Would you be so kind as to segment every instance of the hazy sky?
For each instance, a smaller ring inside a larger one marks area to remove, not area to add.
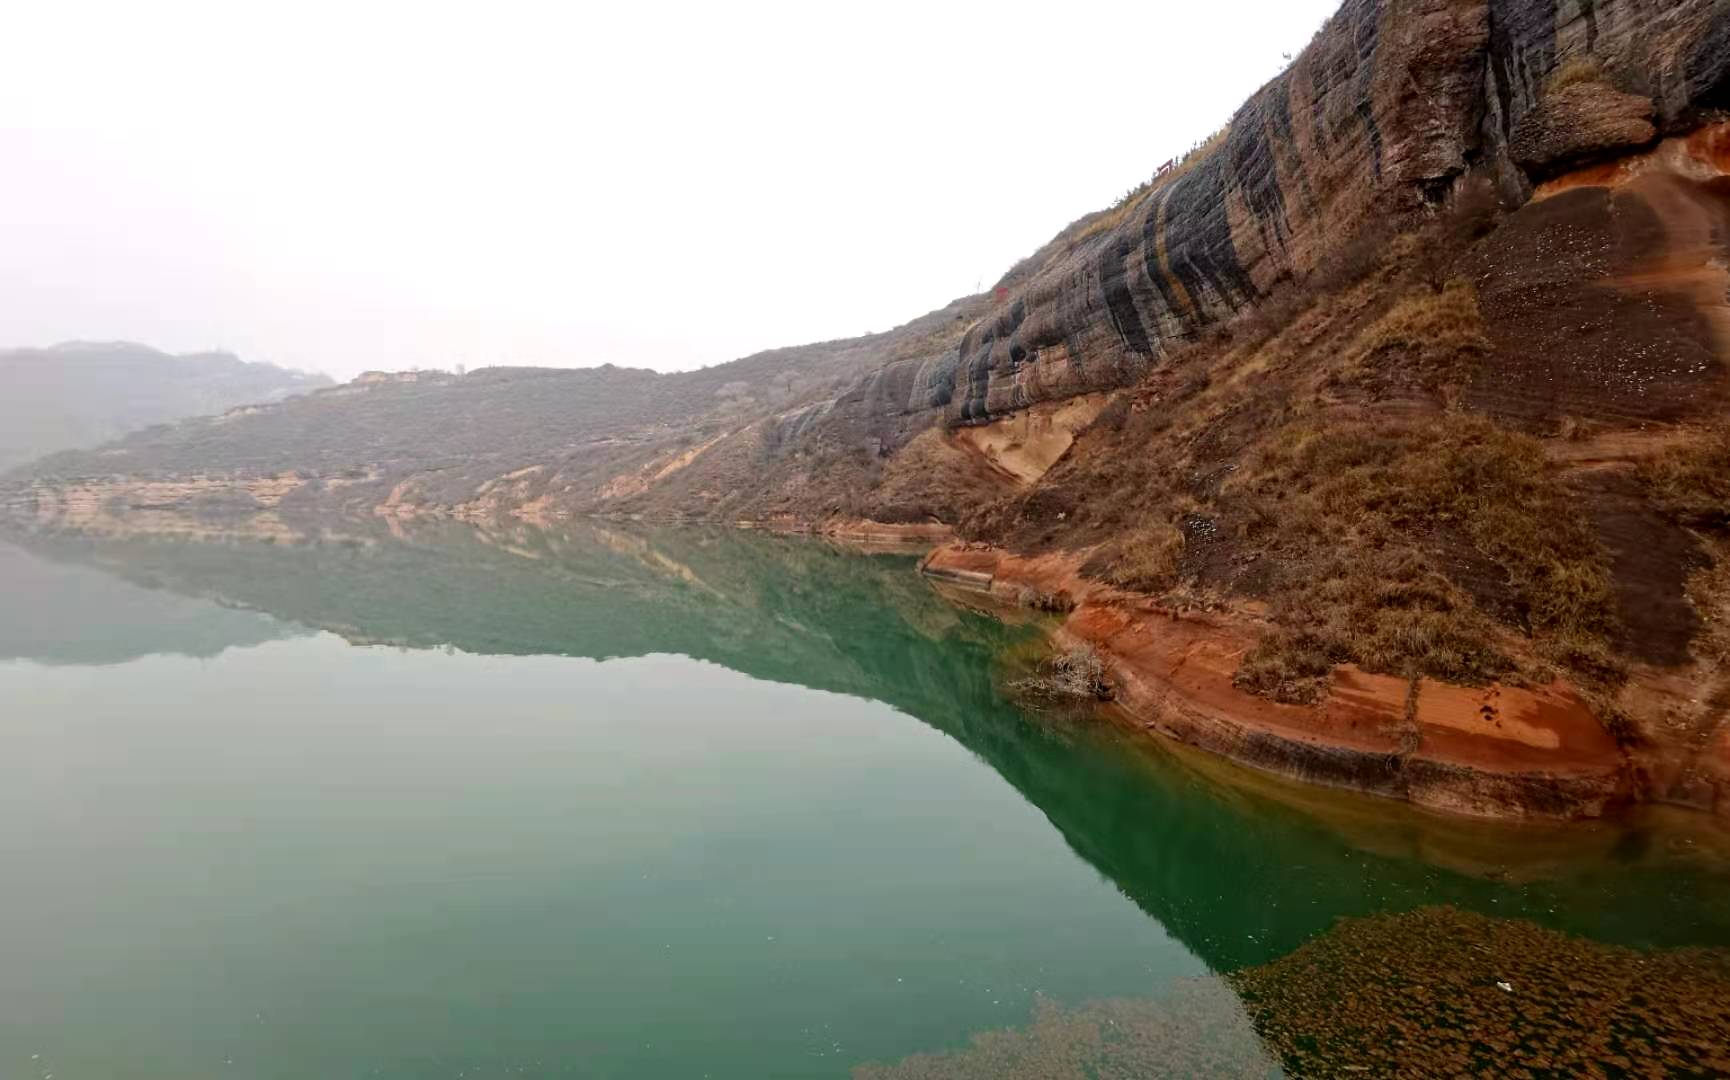
[[[365,369],[500,362],[690,368],[770,347],[886,329],[990,282],[1074,218],[1105,205],[1215,127],[1310,38],[1338,0],[985,3],[369,3],[37,2],[10,6],[0,60],[0,345],[124,337],[179,351],[213,347],[344,377]]]

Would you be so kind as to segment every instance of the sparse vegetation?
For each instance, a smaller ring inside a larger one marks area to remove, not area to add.
[[[1700,619],[1701,628],[1691,650],[1698,659],[1714,664],[1730,664],[1730,431],[1720,429],[1695,432],[1687,441],[1642,464],[1639,478],[1652,504],[1670,519],[1702,536],[1711,563],[1693,573],[1687,581],[1686,593]]]
[[[1615,618],[1606,560],[1590,528],[1560,489],[1536,441],[1462,414],[1443,414],[1419,419],[1372,422],[1302,415],[1259,435],[1212,489],[1188,484],[1182,470],[1170,470],[1142,488],[1145,520],[1109,542],[1087,570],[1111,584],[1167,598],[1175,606],[1195,606],[1195,589],[1261,596],[1276,627],[1246,660],[1238,680],[1244,688],[1285,700],[1313,700],[1333,665],[1352,662],[1369,671],[1470,683],[1509,677],[1543,678],[1553,664],[1592,684],[1609,685],[1620,676],[1607,643]]]
[[[1108,701],[1112,693],[1102,659],[1091,646],[1081,645],[1052,655],[1040,663],[1033,675],[1011,682],[1009,689],[1025,698],[1034,701],[1060,699],[1083,701]]]
[[[1720,428],[1698,433],[1688,441],[1643,465],[1640,477],[1653,503],[1664,513],[1680,523],[1698,528],[1717,529],[1730,528],[1730,430]]]
[[[1370,355],[1389,348],[1406,348],[1450,358],[1464,352],[1480,352],[1488,347],[1474,290],[1468,282],[1454,280],[1439,291],[1420,291],[1402,296],[1387,313],[1369,327],[1359,340],[1361,348]]]
[[[1229,122],[1173,159],[1172,167],[1153,176],[1125,192],[1110,208],[1086,215],[1067,226],[1052,243],[1069,250],[1120,225],[1145,202],[1147,196],[1172,183],[1191,170],[1222,145],[1230,130]],[[1004,277],[1006,282],[1033,260],[1025,260]]]
[[[1591,692],[1612,689],[1623,676],[1608,642],[1617,625],[1607,557],[1535,439],[1449,406],[1490,348],[1475,289],[1457,267],[1500,212],[1492,191],[1463,183],[1451,208],[1417,232],[1394,238],[1372,225],[1356,259],[1275,291],[1247,315],[1176,356],[1114,402],[1035,490],[982,509],[965,522],[968,535],[1024,548],[1093,546],[1085,573],[1115,586],[1155,596],[1173,610],[1255,598],[1270,627],[1237,676],[1241,687],[1284,700],[1314,700],[1337,664],[1352,663],[1372,672],[1476,684],[1495,679],[1546,681],[1561,669]],[[1417,398],[1425,407],[1391,414],[1367,407],[1388,397]]]
[[[887,461],[875,489],[861,491],[860,515],[887,522],[913,522],[952,519],[957,508],[979,501],[997,486],[983,462],[952,445],[941,428],[933,427],[921,432]]]
[[[1351,387],[1374,394],[1380,391],[1441,395],[1448,386],[1457,385],[1464,370],[1490,350],[1475,292],[1470,284],[1456,279],[1437,291],[1422,287],[1402,296],[1349,346],[1334,378],[1341,387]]]
[[[1118,554],[1104,569],[1100,576],[1108,583],[1129,590],[1151,593],[1163,593],[1177,584],[1185,542],[1182,532],[1169,524],[1159,523],[1135,531],[1118,550]]]
[[[1501,640],[1515,627],[1531,632],[1548,658],[1600,680],[1615,677],[1606,642],[1614,617],[1606,561],[1591,531],[1555,485],[1536,442],[1476,418],[1448,414],[1437,419],[1369,424],[1293,425],[1263,447],[1227,484],[1220,501],[1239,510],[1244,540],[1262,543],[1283,566],[1273,590],[1275,620],[1296,633],[1270,638],[1256,664],[1282,670],[1276,659],[1289,647],[1292,670],[1309,670],[1319,649],[1335,662],[1354,662],[1368,670],[1470,683],[1506,676],[1520,667]],[[1503,577],[1510,627],[1498,629],[1466,589],[1448,575],[1449,555],[1495,569]]]
[[[1702,619],[1702,628],[1694,644],[1694,654],[1701,660],[1721,665],[1730,664],[1730,545],[1718,544],[1714,550],[1712,564],[1691,576],[1688,583],[1688,594]]]

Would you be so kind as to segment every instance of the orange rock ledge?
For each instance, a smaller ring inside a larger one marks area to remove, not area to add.
[[[1141,727],[1272,774],[1399,799],[1440,811],[1494,818],[1593,818],[1640,801],[1636,767],[1580,697],[1564,682],[1531,689],[1503,686],[1469,687],[1367,673],[1350,664],[1335,668],[1328,693],[1315,705],[1284,704],[1244,692],[1233,685],[1233,674],[1257,637],[1245,618],[1212,613],[1164,611],[1149,599],[1085,580],[1074,555],[1054,554],[1025,558],[984,547],[952,543],[934,550],[921,564],[922,572],[1014,600],[1026,590],[1072,605],[1055,635],[1060,645],[1089,645],[1098,652],[1113,678],[1120,706]]]

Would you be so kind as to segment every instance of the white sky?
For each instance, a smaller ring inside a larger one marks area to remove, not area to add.
[[[0,345],[38,345],[66,339],[134,339],[178,352],[220,346],[252,358],[349,377],[362,369],[510,362],[576,366],[610,362],[668,370],[721,362],[764,348],[883,330],[990,283],[1073,218],[1107,204],[1219,124],[1306,42],[1339,0],[986,3],[385,3],[15,0],[0,39]]]

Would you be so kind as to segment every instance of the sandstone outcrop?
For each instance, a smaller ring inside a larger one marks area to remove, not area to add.
[[[1634,148],[1687,128],[1720,104],[1730,53],[1728,15],[1710,0],[1575,2],[1520,0],[1348,0],[1291,67],[1254,96],[1199,158],[1109,211],[1084,218],[1043,252],[960,343],[954,357],[925,357],[876,382],[891,385],[907,411],[942,405],[950,422],[969,423],[1023,408],[1034,402],[1119,385],[1162,355],[1267,294],[1278,282],[1314,272],[1370,219],[1424,210],[1444,202],[1469,168],[1488,167],[1520,198],[1530,194],[1532,182],[1584,157]],[[1572,65],[1589,65],[1592,80],[1549,89]]]
[[[1510,150],[1515,162],[1529,173],[1541,173],[1569,161],[1651,143],[1657,132],[1652,122],[1654,103],[1645,96],[1620,92],[1605,82],[1591,82],[1572,85],[1552,94],[1543,104],[1525,114],[1511,133]]]

